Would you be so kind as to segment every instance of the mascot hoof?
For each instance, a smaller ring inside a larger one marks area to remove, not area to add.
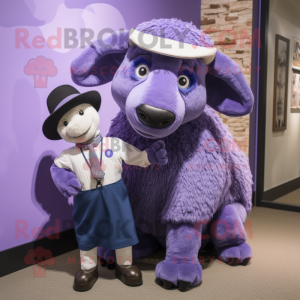
[[[166,280],[162,280],[158,278],[156,278],[156,283],[164,288],[168,290],[176,288],[175,287],[173,283]],[[191,284],[190,282],[183,281],[179,281],[178,283],[178,287],[179,291],[184,292],[188,290]]]
[[[217,250],[218,258],[220,260],[226,263],[231,266],[243,265],[244,266],[248,265],[252,257],[252,250],[250,246],[245,242],[243,244],[239,245],[224,247]]]
[[[156,283],[168,290],[176,287],[181,291],[187,291],[191,287],[196,286],[200,284],[202,279],[202,270],[201,266],[198,261],[194,262],[177,263],[176,261],[171,261],[165,260],[161,262],[156,266]]]

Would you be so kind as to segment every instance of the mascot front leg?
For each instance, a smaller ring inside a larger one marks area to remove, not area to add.
[[[202,277],[202,268],[198,259],[198,254],[201,244],[201,235],[198,233],[201,232],[201,224],[197,231],[196,235],[194,231],[194,224],[179,224],[167,223],[166,255],[165,260],[159,263],[156,267],[156,271],[157,283],[161,285],[166,289],[170,289],[175,286],[179,288],[180,291],[186,291],[191,286],[195,286],[201,283]]]
[[[234,203],[226,206],[222,209],[215,215],[210,223],[209,228],[209,234],[217,251],[218,258],[231,266],[235,266],[239,264],[246,266],[249,262],[252,257],[252,250],[250,246],[246,243],[246,232],[243,223],[245,222],[247,214],[245,208],[240,203]]]

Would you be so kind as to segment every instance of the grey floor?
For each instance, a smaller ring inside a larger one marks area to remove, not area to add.
[[[34,277],[34,271],[32,266],[4,277],[0,278],[0,299],[99,299],[161,299],[165,300],[186,299],[294,299],[300,299],[300,214],[291,212],[255,207],[247,219],[248,233],[248,242],[252,248],[254,255],[250,265],[245,267],[241,266],[231,267],[216,260],[203,271],[203,280],[202,285],[182,294],[179,290],[166,290],[155,284],[155,265],[164,255],[162,249],[146,259],[136,262],[141,268],[143,272],[144,284],[139,287],[132,288],[124,285],[114,277],[114,272],[99,266],[99,278],[92,290],[84,293],[75,292],[72,288],[73,277],[79,267],[78,260],[80,251],[76,250],[57,257],[54,265],[47,268],[45,277]],[[72,258],[74,255],[77,260],[76,264],[68,263],[68,257]]]

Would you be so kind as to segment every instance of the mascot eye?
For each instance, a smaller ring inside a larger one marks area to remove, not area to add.
[[[139,65],[136,69],[135,73],[138,78],[142,78],[146,77],[149,73],[149,69],[147,65],[143,64],[142,64],[140,65]]]
[[[189,78],[185,75],[180,75],[178,78],[178,83],[181,88],[185,89],[189,87],[190,83],[190,82]]]
[[[67,123],[69,122],[65,121],[63,122],[64,126],[67,126],[69,124]]]
[[[84,113],[81,109],[79,112],[80,115],[84,115]]]

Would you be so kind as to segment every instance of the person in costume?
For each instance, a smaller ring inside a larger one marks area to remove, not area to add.
[[[59,168],[63,171],[69,170],[66,176],[61,178],[59,188],[66,197],[74,196],[74,208],[72,216],[75,224],[75,231],[80,251],[81,268],[75,276],[73,288],[78,291],[84,291],[90,289],[94,284],[98,277],[97,260],[97,247],[101,246],[116,250],[116,264],[115,275],[125,284],[131,286],[137,286],[142,284],[142,274],[138,267],[132,265],[132,245],[139,243],[127,190],[121,178],[123,161],[127,164],[145,168],[152,164],[166,165],[168,161],[164,141],[156,141],[147,149],[142,151],[118,138],[102,137],[98,129],[100,119],[98,113],[101,102],[100,94],[96,91],[91,91],[81,94],[73,87],[69,85],[62,85],[53,90],[48,97],[47,104],[50,115],[45,121],[43,127],[43,132],[46,138],[53,140],[63,139],[76,145],[64,151],[54,161],[52,168]],[[61,189],[64,180],[68,182],[69,190]],[[69,186],[69,174],[77,175]],[[52,173],[54,182],[57,180],[57,174]]]

